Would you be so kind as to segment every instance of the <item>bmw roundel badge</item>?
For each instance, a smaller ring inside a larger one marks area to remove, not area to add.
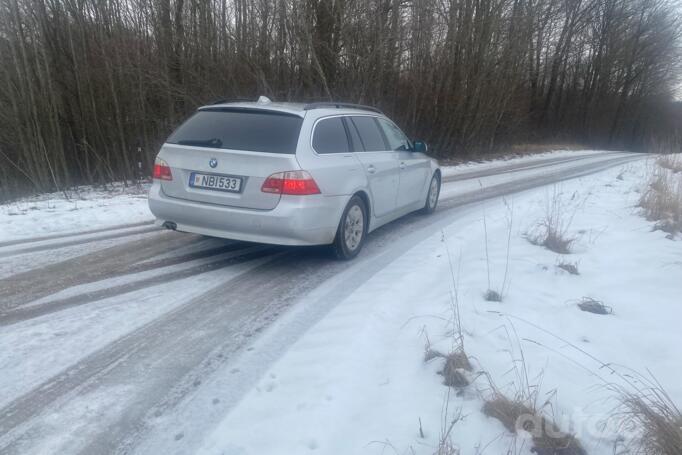
[[[216,158],[211,158],[209,162],[209,166],[212,168],[216,168],[218,164],[218,162]]]

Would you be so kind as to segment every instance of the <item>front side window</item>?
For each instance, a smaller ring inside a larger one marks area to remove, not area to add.
[[[411,149],[411,145],[409,141],[402,131],[393,123],[380,117],[378,120],[383,130],[389,145],[390,150],[397,151],[407,151]]]
[[[295,154],[303,118],[297,116],[269,111],[262,111],[246,109],[234,109],[216,108],[198,111],[172,133],[167,142],[173,144],[257,152],[263,152],[285,154]]]
[[[349,149],[348,140],[343,122],[340,117],[332,117],[334,118],[322,119],[315,126],[313,136],[313,147],[318,154],[348,153]]]
[[[351,116],[351,123],[355,126],[365,151],[369,152],[376,151],[386,151],[386,146],[381,132],[379,129],[379,125],[374,117],[366,116]]]

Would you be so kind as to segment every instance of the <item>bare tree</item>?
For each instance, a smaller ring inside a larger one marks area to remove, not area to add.
[[[219,98],[254,98],[263,93],[280,100],[337,99],[378,105],[401,124],[409,134],[428,140],[440,157],[472,156],[522,143],[560,141],[610,148],[646,149],[653,141],[680,148],[681,111],[672,96],[681,72],[681,12],[673,0],[9,0],[0,0],[0,111],[0,199],[25,191],[47,191],[79,183],[98,183],[135,177],[139,148],[148,169],[159,146],[176,125],[197,106]]]

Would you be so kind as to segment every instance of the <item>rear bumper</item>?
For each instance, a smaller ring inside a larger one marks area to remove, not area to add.
[[[160,226],[166,221],[177,224],[177,230],[211,236],[246,241],[282,245],[321,245],[333,243],[334,238],[341,215],[348,200],[348,196],[324,196],[320,195],[302,196],[283,196],[277,206],[271,210],[252,210],[191,201],[169,197],[164,194],[158,184],[153,184],[149,194],[149,208],[157,219],[156,224]]]

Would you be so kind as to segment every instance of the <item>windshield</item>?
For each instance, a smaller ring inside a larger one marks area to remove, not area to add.
[[[166,142],[174,144],[227,149],[245,151],[285,154],[295,154],[299,134],[303,118],[294,115],[265,111],[227,109],[209,109],[198,111],[171,134]]]

